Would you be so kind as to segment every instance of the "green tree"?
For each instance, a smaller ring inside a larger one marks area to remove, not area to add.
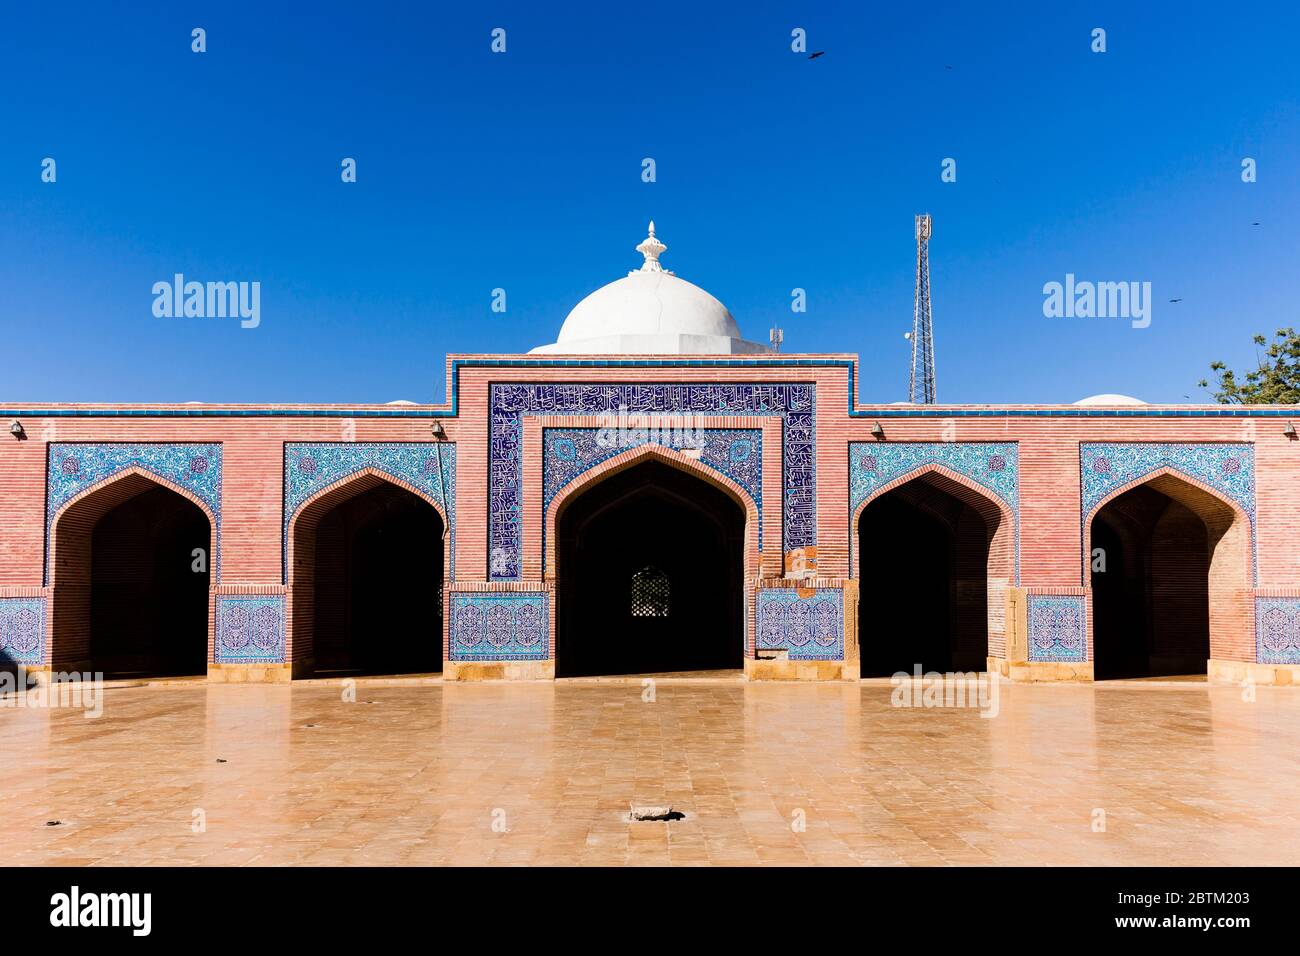
[[[1257,354],[1258,366],[1246,373],[1240,382],[1235,373],[1219,360],[1209,365],[1216,378],[1213,396],[1220,404],[1300,404],[1300,336],[1293,327],[1276,330],[1274,341],[1270,344],[1263,335],[1255,335],[1253,340],[1257,347],[1267,347],[1262,354]],[[1201,380],[1198,387],[1210,388],[1208,380]]]

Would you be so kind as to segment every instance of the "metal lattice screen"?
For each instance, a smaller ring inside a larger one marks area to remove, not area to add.
[[[634,573],[631,582],[630,614],[634,617],[669,617],[671,588],[667,575],[659,569],[649,566]]]

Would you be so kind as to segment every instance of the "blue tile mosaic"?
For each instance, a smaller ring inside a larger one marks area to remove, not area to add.
[[[1080,443],[1081,534],[1086,534],[1088,519],[1098,504],[1115,490],[1166,468],[1197,480],[1215,490],[1240,507],[1250,521],[1252,572],[1257,581],[1254,448],[1251,444],[1171,443]]]
[[[633,448],[652,442],[675,450],[698,449],[700,462],[734,481],[752,498],[758,510],[758,547],[762,551],[762,429],[726,429],[664,430],[647,435],[646,430],[621,434],[615,429],[573,428],[547,428],[543,436],[543,515],[547,513],[556,495],[574,479],[605,461]],[[547,529],[543,526],[543,569],[545,565],[545,550]]]
[[[1082,662],[1086,660],[1086,598],[1081,595],[1050,595],[1028,594],[1027,600],[1028,655],[1030,661],[1055,662]]]
[[[1256,603],[1257,663],[1269,664],[1300,664],[1300,598],[1270,598],[1258,597]]]
[[[549,622],[547,593],[542,592],[451,592],[450,659],[457,661],[512,661],[545,660],[549,658]]]
[[[285,598],[277,595],[239,596],[218,595],[215,599],[216,607],[214,657],[215,663],[254,664],[285,664],[286,651],[285,628]]]
[[[756,648],[760,650],[771,649],[786,649],[790,660],[843,660],[844,651],[843,592],[837,589],[816,589],[812,595],[803,598],[795,588],[760,589],[756,598]]]
[[[41,665],[44,661],[45,599],[41,597],[18,597],[14,598],[0,598],[0,664]]]
[[[490,399],[489,518],[490,577],[494,580],[518,580],[522,558],[522,420],[525,415],[548,415],[689,414],[697,416],[780,416],[783,420],[783,544],[785,551],[816,545],[815,386],[808,384],[493,384]]]
[[[1248,444],[1095,443],[1082,443],[1080,447],[1082,514],[1088,516],[1100,501],[1117,488],[1139,480],[1165,467],[1195,479],[1216,490],[1235,503],[1254,521],[1255,507],[1254,448]]]
[[[306,501],[322,489],[369,468],[401,480],[425,493],[443,509],[448,525],[448,570],[451,580],[455,578],[456,488],[456,444],[449,442],[333,442],[329,443],[286,443],[284,451],[284,495],[282,541],[282,581],[287,582],[288,529],[292,518]]]
[[[216,521],[213,530],[216,554],[213,562],[218,582],[221,575],[221,493],[223,450],[220,443],[191,444],[171,443],[51,443],[48,447],[45,559],[45,583],[49,584],[49,546],[54,517],[65,504],[88,487],[133,467],[164,479],[190,492],[207,506]]]
[[[859,506],[878,490],[896,479],[931,465],[938,465],[963,476],[986,490],[1010,509],[1014,522],[1016,582],[1019,580],[1019,543],[1018,444],[1014,442],[854,442],[849,444],[849,523]],[[850,547],[851,566],[856,559],[856,548]]]

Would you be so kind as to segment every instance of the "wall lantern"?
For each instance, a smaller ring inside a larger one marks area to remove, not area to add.
[[[26,436],[25,431],[22,425],[18,420],[14,420],[9,429],[11,435],[18,440],[24,440]]]

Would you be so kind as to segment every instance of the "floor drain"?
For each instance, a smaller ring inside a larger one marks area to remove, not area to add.
[[[670,807],[633,807],[629,815],[629,820],[633,822],[667,822],[685,819],[685,814]]]

